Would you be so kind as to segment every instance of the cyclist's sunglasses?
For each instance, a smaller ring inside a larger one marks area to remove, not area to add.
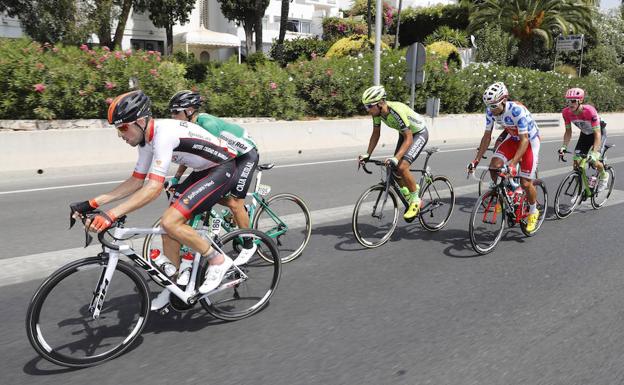
[[[576,104],[580,102],[579,100],[573,99],[566,99],[566,104]]]
[[[123,123],[119,125],[116,126],[116,128],[118,131],[123,133],[128,131],[129,127],[135,122],[131,122],[127,123]]]
[[[487,104],[485,105],[491,109],[498,109],[502,104],[502,102],[497,102],[499,103]]]
[[[170,114],[177,114],[181,112],[186,110],[186,108],[172,108],[174,109],[170,109]]]
[[[365,108],[367,111],[374,107],[375,106],[379,105],[377,104],[379,103],[373,103],[371,104],[365,104]]]

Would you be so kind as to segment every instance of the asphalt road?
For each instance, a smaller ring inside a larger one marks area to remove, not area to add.
[[[316,164],[285,164],[265,174],[264,180],[275,192],[288,191],[303,196],[313,213],[314,228],[311,241],[302,258],[284,266],[282,281],[268,308],[253,317],[233,323],[220,323],[199,310],[181,314],[153,315],[134,348],[122,356],[97,367],[80,370],[65,370],[40,359],[27,341],[24,329],[24,316],[29,300],[43,277],[1,285],[0,384],[91,383],[111,384],[198,383],[231,384],[548,384],[618,384],[624,382],[624,265],[621,232],[624,197],[624,184],[618,178],[611,204],[598,212],[587,208],[563,221],[548,217],[538,235],[526,239],[518,229],[508,229],[497,251],[486,256],[476,256],[467,238],[469,212],[475,200],[475,181],[465,178],[464,166],[473,157],[472,143],[462,148],[446,147],[432,158],[432,169],[451,178],[458,193],[455,211],[445,230],[430,234],[418,225],[401,223],[391,241],[379,249],[363,250],[351,233],[348,209],[364,189],[377,181],[378,176],[357,172],[353,154],[338,154],[332,159],[318,159]],[[115,185],[105,184],[74,187],[63,186],[121,180],[128,174],[127,170],[105,170],[84,175],[75,174],[0,182],[0,240],[5,266],[22,268],[40,256],[76,253],[84,237],[79,230],[66,231],[69,202],[88,198]],[[556,163],[555,151],[558,141],[542,144],[540,166],[552,200],[558,183],[571,164]],[[132,225],[149,225],[165,206],[164,198],[129,217]],[[617,146],[609,152],[616,168],[621,168],[624,137],[610,137]]]

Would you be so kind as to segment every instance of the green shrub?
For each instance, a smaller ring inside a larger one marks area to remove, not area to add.
[[[184,65],[186,70],[185,74],[185,78],[194,83],[200,83],[204,81],[206,77],[207,69],[209,65],[208,63],[202,63],[196,59],[193,53],[176,52],[174,55],[175,60],[179,63]]]
[[[555,72],[560,73],[558,74],[566,75],[570,77],[577,77],[578,75],[578,71],[576,67],[569,65],[565,64],[563,65],[559,65],[555,68]]]
[[[607,74],[610,78],[617,82],[620,86],[624,86],[624,65],[618,65],[618,66],[610,70]]]
[[[583,60],[583,66],[582,71],[586,74],[592,71],[603,72],[607,72],[618,66],[618,57],[616,52],[612,48],[605,45],[597,45],[595,48],[588,50]]]
[[[293,62],[300,58],[309,60],[316,56],[324,56],[327,52],[331,45],[331,43],[320,39],[317,36],[312,38],[299,38],[291,40],[285,40],[282,49],[281,56],[278,57],[277,44],[273,44],[270,53],[271,58],[272,58],[284,66],[288,63]]]
[[[447,26],[441,26],[435,30],[432,34],[428,35],[424,42],[425,45],[429,45],[435,42],[442,41],[448,42],[452,44],[457,47],[464,48],[468,47],[468,41],[467,34],[463,31],[451,28]]]
[[[257,67],[258,65],[262,65],[266,63],[268,59],[266,55],[262,52],[256,52],[249,54],[244,60],[246,64],[253,68]]]
[[[449,5],[438,5],[430,7],[420,8],[409,8],[402,11],[399,38],[399,42],[401,46],[408,46],[415,42],[422,42],[429,35],[433,33],[439,27],[444,25],[457,30],[465,30],[469,23],[469,7],[451,4]],[[393,35],[396,30],[396,21],[389,31]]]
[[[329,17],[323,19],[322,25],[323,31],[323,40],[333,42],[339,39],[353,35],[366,35],[368,30],[366,22],[361,20],[350,19],[343,18]]]
[[[375,43],[373,38],[369,39],[364,35],[354,35],[340,39],[329,48],[325,56],[329,58],[333,57],[354,56],[358,55],[359,53],[370,52],[373,50]],[[390,48],[386,44],[382,42],[381,47],[382,50]]]
[[[498,24],[490,25],[486,24],[483,28],[479,30],[475,33],[476,53],[476,62],[487,62],[498,65],[510,65],[513,61],[518,50],[517,41],[501,29]]]

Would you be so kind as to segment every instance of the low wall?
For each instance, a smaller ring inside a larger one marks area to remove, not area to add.
[[[76,120],[72,121],[0,121],[0,162],[4,172],[47,170],[57,168],[122,163],[133,163],[136,159],[136,151],[118,138],[114,129],[103,120]],[[335,120],[291,121],[275,121],[271,119],[229,119],[247,128],[251,136],[256,140],[264,161],[279,159],[294,159],[341,152],[350,157],[366,150],[372,127],[371,117]],[[454,144],[478,145],[483,132],[485,118],[483,114],[443,115],[434,119],[427,118],[430,136],[429,145]],[[606,113],[601,116],[608,124],[607,130],[611,133],[624,132],[623,113]],[[378,149],[394,149],[398,134],[393,130],[383,127]],[[563,136],[563,122],[557,127],[540,127],[542,138],[554,138]],[[534,119],[560,119],[560,114],[534,114]]]

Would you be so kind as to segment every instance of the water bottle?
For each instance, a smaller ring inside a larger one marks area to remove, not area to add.
[[[522,187],[519,186],[514,190],[513,195],[514,199],[514,203],[517,204],[521,201],[520,200],[524,193],[524,191]]]
[[[178,277],[176,281],[177,285],[185,286],[189,284],[190,278],[194,258],[192,252],[186,252],[182,257]]]
[[[233,215],[231,211],[226,209],[223,210],[221,215],[225,223],[231,224],[233,219]]]
[[[150,258],[153,264],[159,268],[166,276],[171,277],[176,273],[177,269],[169,259],[163,254],[161,255],[160,249],[151,249],[150,254]]]
[[[403,195],[405,199],[409,201],[409,200],[411,196],[411,192],[410,194],[409,188],[405,187],[401,187],[400,190],[401,194]]]
[[[597,180],[596,176],[591,176],[588,181],[589,187],[593,189],[596,185]]]

